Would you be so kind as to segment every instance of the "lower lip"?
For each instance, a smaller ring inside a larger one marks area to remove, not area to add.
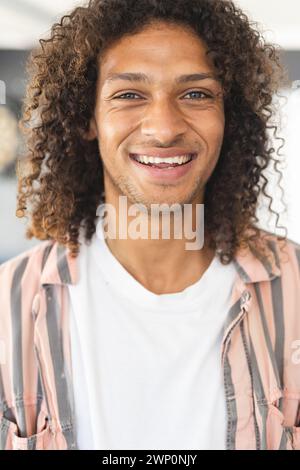
[[[163,181],[172,181],[180,178],[187,174],[191,169],[197,157],[198,156],[194,155],[191,161],[185,164],[169,168],[157,168],[147,165],[141,163],[137,161],[133,158],[129,157],[132,162],[135,166],[143,171],[152,178]]]

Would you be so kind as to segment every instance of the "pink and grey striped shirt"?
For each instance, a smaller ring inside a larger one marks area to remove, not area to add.
[[[282,252],[277,236],[261,230],[261,239],[269,251],[269,257],[262,257],[251,248],[242,248],[234,258],[237,274],[231,299],[231,306],[227,313],[220,355],[224,377],[227,411],[227,423],[226,446],[228,450],[243,449],[275,449],[300,450],[300,245],[288,240]],[[70,341],[68,284],[76,284],[78,277],[78,259],[71,258],[67,249],[50,239],[1,264],[0,270],[0,449],[32,449],[53,450],[78,449],[76,435]]]

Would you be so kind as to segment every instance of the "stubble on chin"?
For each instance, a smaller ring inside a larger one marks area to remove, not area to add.
[[[185,195],[184,199],[179,200],[175,198],[172,199],[168,198],[169,185],[161,185],[157,191],[159,194],[158,196],[154,196],[148,197],[143,193],[139,192],[136,188],[126,177],[120,176],[116,181],[112,181],[115,188],[119,194],[123,196],[127,196],[129,203],[134,204],[143,204],[150,212],[152,204],[166,204],[170,205],[175,204],[180,204],[182,209],[184,208],[184,204],[190,204],[195,201],[199,199],[202,188],[201,181],[200,177],[194,184],[189,193]]]

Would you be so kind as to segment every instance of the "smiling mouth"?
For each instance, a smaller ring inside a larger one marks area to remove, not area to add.
[[[145,166],[152,167],[160,169],[169,169],[177,167],[186,165],[196,158],[197,154],[192,153],[183,156],[173,157],[163,157],[165,158],[157,157],[152,157],[142,156],[135,154],[129,154],[129,157],[136,162],[140,164]]]

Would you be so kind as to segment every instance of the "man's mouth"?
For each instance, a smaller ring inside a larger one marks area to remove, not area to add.
[[[187,164],[197,156],[197,154],[192,153],[190,154],[182,155],[171,157],[151,156],[135,154],[129,154],[129,157],[134,160],[141,164],[152,167],[162,169],[169,169],[180,166],[183,166]]]

